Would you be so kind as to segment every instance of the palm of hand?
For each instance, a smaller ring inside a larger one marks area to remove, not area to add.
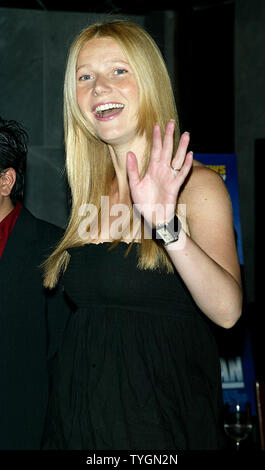
[[[189,133],[184,133],[181,137],[176,154],[172,160],[174,126],[174,122],[170,121],[167,125],[163,142],[162,142],[160,129],[158,125],[154,126],[153,140],[153,144],[148,168],[144,177],[140,179],[136,156],[132,152],[128,152],[127,157],[127,169],[132,200],[137,209],[144,217],[148,224],[153,225],[173,217],[176,209],[176,205],[179,191],[191,168],[193,159],[192,152],[187,153],[187,149],[189,142]],[[176,166],[180,171],[173,170]]]

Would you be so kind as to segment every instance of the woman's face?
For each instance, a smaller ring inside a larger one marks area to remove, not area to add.
[[[86,43],[81,50],[78,57],[76,70],[77,98],[78,104],[80,109],[93,128],[98,137],[105,142],[113,146],[120,145],[129,144],[133,142],[137,135],[139,96],[139,91],[137,82],[131,67],[117,42],[110,38],[94,38]]]

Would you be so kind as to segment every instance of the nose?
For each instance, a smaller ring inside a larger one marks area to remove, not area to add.
[[[108,79],[107,78],[100,75],[100,76],[97,77],[94,83],[93,90],[93,94],[98,95],[106,93],[108,93],[111,89],[110,83]]]

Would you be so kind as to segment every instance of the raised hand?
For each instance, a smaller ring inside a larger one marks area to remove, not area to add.
[[[192,152],[187,152],[189,141],[189,133],[186,132],[181,136],[178,148],[175,155],[172,160],[173,146],[173,140],[175,121],[169,121],[166,127],[163,142],[162,141],[160,126],[155,124],[153,134],[153,142],[149,165],[146,173],[144,177],[140,180],[138,165],[136,157],[133,152],[128,152],[127,157],[127,170],[132,200],[138,211],[142,213],[148,225],[152,226],[170,219],[175,214],[178,195],[181,187],[187,177],[192,166],[193,156]]]

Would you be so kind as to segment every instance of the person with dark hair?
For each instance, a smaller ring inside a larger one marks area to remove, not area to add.
[[[24,181],[24,177],[26,169],[27,143],[28,137],[25,131],[19,123],[15,121],[5,121],[0,117],[0,185],[1,189],[0,196],[0,258],[1,258],[8,237],[19,214],[22,206],[21,202],[23,197]]]
[[[68,316],[68,308],[60,288],[47,293],[43,286],[40,264],[61,237],[61,229],[53,225],[36,218],[22,205],[26,165],[28,136],[22,125],[12,119],[8,121],[0,118],[0,369],[1,373],[0,388],[0,449],[39,449],[42,435],[49,387],[48,358],[54,354]]]
[[[0,157],[0,174],[10,168],[14,169],[16,173],[16,177],[14,185],[10,194],[10,198],[13,203],[15,203],[23,198],[24,178],[26,167],[27,149],[28,137],[22,126],[17,122],[13,120],[5,121],[0,117],[0,125],[1,129],[0,140],[0,146],[1,150]]]

